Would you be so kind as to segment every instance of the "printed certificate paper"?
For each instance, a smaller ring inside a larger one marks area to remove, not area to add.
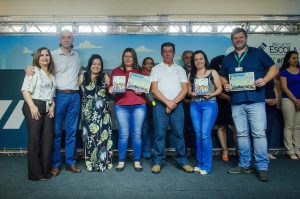
[[[195,78],[194,83],[194,91],[197,96],[205,95],[208,94],[209,90],[208,82],[208,78]]]
[[[254,83],[255,79],[254,76],[254,72],[246,72],[242,73],[239,73],[229,74],[229,82],[231,87],[231,91],[240,91],[251,90],[255,90],[255,86]]]
[[[127,89],[135,90],[136,91],[140,92],[149,93],[150,88],[151,84],[151,78],[147,76],[135,73],[131,73],[130,72],[129,77],[127,84]]]
[[[126,90],[126,77],[124,76],[113,76],[113,93],[124,93]]]

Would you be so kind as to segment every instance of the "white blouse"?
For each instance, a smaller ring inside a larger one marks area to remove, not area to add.
[[[32,99],[36,99],[46,101],[50,104],[52,99],[55,95],[56,84],[55,79],[53,75],[50,75],[50,79],[47,75],[44,70],[41,69],[35,66],[35,73],[34,75],[30,75],[26,74],[23,83],[21,90],[22,91],[28,91],[31,95]]]

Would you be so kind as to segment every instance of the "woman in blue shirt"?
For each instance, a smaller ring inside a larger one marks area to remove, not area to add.
[[[300,145],[300,89],[300,79],[299,62],[298,53],[295,51],[289,51],[285,56],[281,69],[280,74],[280,80],[282,91],[282,108],[285,125],[284,130],[284,144],[287,149],[287,153],[292,160],[296,160],[300,159],[300,153],[299,149]]]

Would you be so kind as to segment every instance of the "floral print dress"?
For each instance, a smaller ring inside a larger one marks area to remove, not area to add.
[[[82,114],[83,136],[85,154],[86,158],[85,163],[88,171],[99,171],[103,172],[107,170],[112,168],[112,145],[113,145],[111,137],[112,133],[111,110],[109,103],[108,94],[108,88],[105,82],[105,76],[103,82],[104,87],[96,86],[96,82],[90,82],[81,86],[82,92]]]

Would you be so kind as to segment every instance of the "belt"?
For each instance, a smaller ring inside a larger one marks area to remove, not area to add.
[[[68,94],[72,94],[80,92],[77,90],[64,90],[56,89],[56,93],[57,92]]]

